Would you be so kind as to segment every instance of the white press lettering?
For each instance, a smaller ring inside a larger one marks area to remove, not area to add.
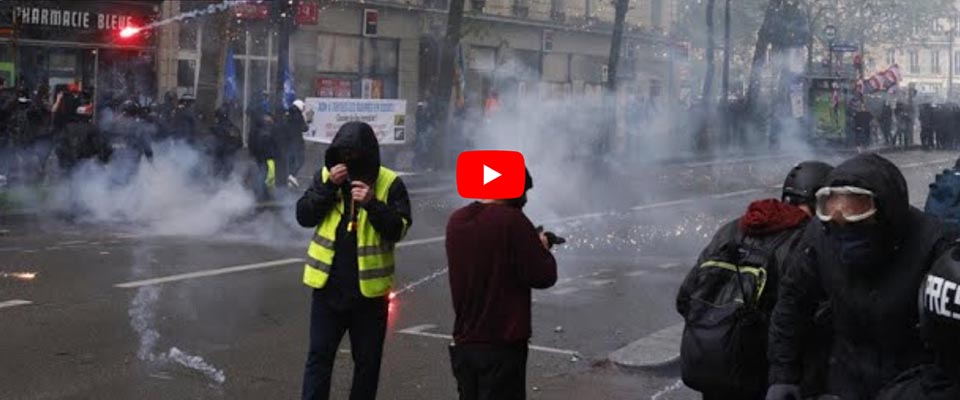
[[[48,25],[49,10],[45,9],[44,8],[41,12],[41,24],[44,25]]]
[[[940,297],[940,292],[942,285],[942,279],[932,275],[928,275],[925,292],[926,302],[926,307],[928,311],[938,312],[939,308],[937,304]]]
[[[956,290],[958,284],[948,280],[944,281],[943,289],[941,294],[940,303],[941,308],[939,314],[943,316],[949,317],[952,315],[948,309],[949,304],[951,303],[950,298],[951,300],[950,292]]]
[[[105,19],[103,14],[98,14],[98,29],[102,30],[105,29]]]
[[[59,26],[61,22],[61,11],[57,10],[52,10],[50,14],[50,24],[53,26]]]
[[[34,24],[39,24],[40,10],[35,8],[32,10],[31,19],[31,23]]]

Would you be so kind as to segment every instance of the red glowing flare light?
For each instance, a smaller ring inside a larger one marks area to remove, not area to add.
[[[133,37],[134,36],[141,32],[141,28],[131,26],[127,26],[129,27],[124,28],[119,32],[119,36],[124,39]]]

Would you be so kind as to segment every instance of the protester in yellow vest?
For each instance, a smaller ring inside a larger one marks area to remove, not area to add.
[[[340,342],[346,331],[350,333],[351,351],[355,365],[350,400],[376,399],[383,346],[387,324],[388,298],[394,279],[394,247],[405,235],[411,223],[411,208],[406,188],[396,173],[380,165],[379,143],[371,126],[361,122],[350,122],[341,127],[325,154],[323,169],[317,173],[311,186],[297,203],[297,219],[302,226],[316,229],[308,249],[303,282],[313,289],[309,350],[307,360],[302,395],[303,400],[328,399],[333,367]]]

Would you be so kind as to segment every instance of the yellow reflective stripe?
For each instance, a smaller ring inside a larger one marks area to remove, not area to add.
[[[390,253],[394,250],[394,246],[390,244],[385,244],[381,245],[364,246],[358,247],[358,256],[362,257],[367,256],[372,256]]]
[[[273,159],[269,159],[266,161],[267,165],[267,174],[265,182],[269,187],[275,184],[275,175],[276,173],[275,162]]]
[[[312,242],[325,248],[333,250],[335,249],[335,242],[320,235],[319,232],[315,232],[315,233],[312,239]]]
[[[766,271],[760,268],[753,267],[741,266],[739,269],[741,273],[747,273],[755,275],[759,282],[759,288],[756,294],[756,300],[759,300],[764,290],[766,282]],[[713,267],[721,268],[736,273],[738,268],[736,265],[730,263],[719,261],[707,261],[700,265],[700,268]]]
[[[304,268],[303,283],[308,286],[316,289],[320,289],[324,287],[327,280],[329,276],[327,271],[326,271],[312,267],[309,262]]]
[[[333,258],[335,253],[333,249],[329,249],[319,245],[310,245],[308,248],[308,258],[332,264]]]
[[[329,273],[332,267],[332,265],[324,262],[318,259],[308,258],[306,262],[306,265],[314,269],[321,271],[325,273]]]
[[[393,275],[395,271],[394,265],[390,265],[385,267],[381,268],[367,270],[363,270],[359,271],[359,276],[360,280],[368,280],[385,278],[389,277]]]

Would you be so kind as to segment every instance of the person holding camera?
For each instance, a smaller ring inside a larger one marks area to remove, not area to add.
[[[394,254],[395,244],[404,238],[412,222],[410,200],[403,182],[395,172],[381,165],[378,141],[371,126],[361,122],[349,122],[340,128],[325,155],[325,166],[316,176],[312,185],[297,203],[297,220],[303,226],[317,229],[309,246],[303,278],[304,284],[313,289],[310,324],[310,342],[301,397],[305,400],[329,399],[330,395],[331,377],[339,345],[345,333],[349,332],[354,369],[350,400],[372,400],[376,398],[388,316],[388,297],[394,282],[395,259]]]
[[[526,194],[534,185],[527,171],[524,195],[520,198],[507,200],[486,200],[475,202],[454,212],[448,221],[446,241],[450,288],[456,317],[453,331],[454,341],[449,350],[460,400],[512,400],[525,398],[528,342],[531,336],[531,289],[545,289],[553,286],[557,279],[557,263],[550,251],[553,244],[561,243],[562,239],[535,227],[522,210],[527,201]]]

